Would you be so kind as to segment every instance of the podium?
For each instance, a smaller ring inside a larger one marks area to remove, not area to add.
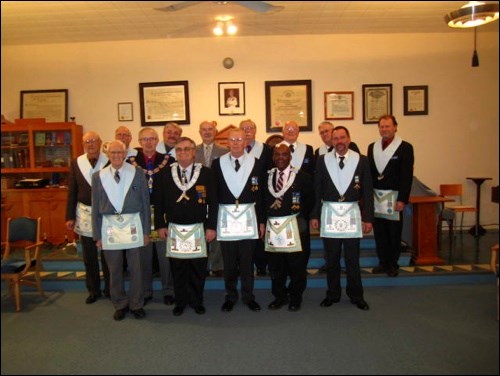
[[[412,264],[417,265],[440,265],[445,264],[445,261],[437,255],[438,248],[437,245],[437,225],[436,204],[441,204],[445,202],[451,202],[455,200],[439,196],[411,196],[409,201],[413,207],[413,247]]]

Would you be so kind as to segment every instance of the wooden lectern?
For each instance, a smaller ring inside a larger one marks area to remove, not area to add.
[[[445,264],[445,261],[437,255],[437,225],[436,204],[441,204],[445,202],[450,202],[455,200],[439,196],[411,196],[409,200],[413,207],[413,248],[412,263],[415,265],[428,265]]]

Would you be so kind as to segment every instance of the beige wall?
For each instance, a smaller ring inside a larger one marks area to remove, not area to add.
[[[482,224],[498,224],[498,205],[490,203],[490,186],[498,184],[498,116],[499,86],[498,33],[478,31],[478,50],[480,67],[472,68],[473,34],[472,30],[458,30],[452,33],[433,34],[339,35],[273,37],[176,39],[21,46],[2,46],[2,88],[1,111],[10,121],[19,117],[20,90],[69,89],[69,112],[85,130],[97,130],[104,140],[111,139],[115,128],[120,125],[129,126],[134,134],[134,146],[140,129],[139,82],[189,80],[191,125],[184,127],[184,134],[199,141],[198,125],[203,119],[217,120],[220,129],[250,116],[259,126],[258,139],[266,140],[264,80],[312,79],[313,97],[313,132],[302,133],[300,140],[317,147],[320,143],[316,125],[324,118],[323,92],[328,91],[355,91],[355,120],[334,122],[347,126],[363,152],[378,135],[377,125],[362,125],[361,84],[393,83],[393,112],[399,123],[399,135],[414,145],[416,157],[415,175],[436,191],[440,183],[463,182],[466,189],[466,203],[475,204],[475,187],[465,176],[488,176],[494,179],[482,185]],[[243,80],[246,86],[246,116],[218,116],[217,83]],[[429,85],[429,116],[403,116],[403,85]],[[134,122],[117,122],[117,102],[133,102]],[[222,59],[228,56],[234,58],[235,66],[229,70],[222,67]],[[473,215],[466,215],[466,225],[473,224]]]

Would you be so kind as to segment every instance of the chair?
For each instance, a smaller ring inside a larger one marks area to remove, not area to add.
[[[449,229],[450,245],[454,236],[453,230],[456,217],[458,213],[461,213],[460,229],[463,229],[463,223],[464,213],[469,212],[476,212],[476,207],[469,205],[463,205],[462,195],[463,196],[463,184],[440,184],[440,196],[453,199],[460,204],[458,205],[448,205],[443,202],[443,207],[438,220],[438,232],[439,244],[441,240],[442,221],[446,221]]]
[[[40,270],[42,270],[41,253],[41,247],[44,243],[40,238],[40,227],[41,217],[36,219],[25,217],[7,218],[6,242],[2,244],[5,248],[4,254],[1,263],[1,279],[9,282],[9,293],[15,297],[16,311],[21,311],[20,296],[21,292],[20,288],[23,284],[37,288],[41,296],[44,297],[44,293],[41,282]]]
[[[266,139],[265,144],[269,145],[272,148],[279,143],[281,143],[283,140],[283,136],[279,134],[275,134],[270,136]]]

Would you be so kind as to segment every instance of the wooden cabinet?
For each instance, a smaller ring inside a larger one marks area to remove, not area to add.
[[[74,232],[66,230],[65,221],[67,196],[68,192],[68,188],[36,188],[32,189],[8,189],[3,191],[2,218],[25,216],[36,218],[41,216],[41,232],[42,238],[55,245],[59,244],[66,239],[72,241],[75,236]],[[4,224],[1,229],[4,230]]]
[[[42,217],[42,236],[53,244],[61,243],[66,237],[71,241],[74,237],[74,233],[65,230],[65,219],[67,196],[67,181],[71,159],[83,154],[82,137],[83,133],[82,126],[72,122],[45,122],[45,119],[17,119],[14,124],[2,124],[1,136],[2,218],[23,216]],[[25,179],[46,179],[49,185],[43,188],[14,188],[17,182]],[[5,234],[5,225],[2,223],[2,240]]]

